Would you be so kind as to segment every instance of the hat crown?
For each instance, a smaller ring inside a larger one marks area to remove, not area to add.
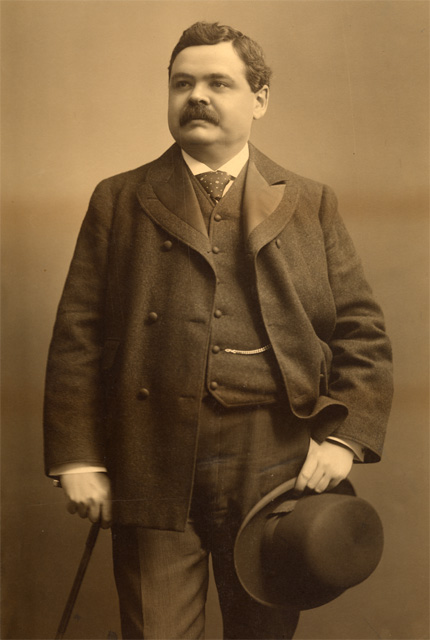
[[[365,580],[375,569],[381,558],[383,545],[383,529],[378,515],[371,505],[361,498],[357,498],[349,481],[344,481],[333,491],[318,495],[306,493],[292,504],[294,482],[286,483],[261,500],[250,512],[242,525],[236,540],[235,551],[235,564],[239,579],[250,595],[260,602],[275,607],[287,607],[292,606],[302,609],[317,607],[334,599],[347,589]]]
[[[306,602],[307,608],[332,599],[347,589],[358,584],[364,580],[374,571],[382,555],[383,539],[382,525],[378,516],[370,504],[359,498],[346,495],[325,494],[320,496],[310,496],[298,501],[293,512],[277,517],[275,526],[271,525],[270,535],[264,535],[262,550],[265,567],[265,581],[271,584],[270,591],[275,590],[277,594],[294,590],[293,598]]]

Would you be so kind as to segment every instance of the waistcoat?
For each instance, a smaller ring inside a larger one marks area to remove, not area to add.
[[[284,393],[278,365],[270,345],[259,307],[253,270],[245,251],[241,206],[247,168],[245,167],[226,194],[215,206],[196,178],[192,180],[202,213],[207,225],[216,269],[217,281],[214,311],[212,316],[211,337],[207,356],[206,389],[224,406],[243,406],[273,403]],[[225,350],[230,349],[238,351],[255,351],[265,347],[270,348],[259,353],[247,354],[233,353]]]

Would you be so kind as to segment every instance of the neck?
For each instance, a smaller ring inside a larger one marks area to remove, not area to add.
[[[188,144],[182,146],[185,152],[200,162],[202,162],[213,170],[217,170],[240,152],[244,146],[245,142],[242,142],[236,146],[227,148],[225,147],[215,149],[210,146]]]

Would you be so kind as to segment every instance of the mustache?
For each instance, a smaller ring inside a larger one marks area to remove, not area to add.
[[[197,119],[204,120],[215,125],[219,125],[219,119],[216,113],[210,110],[205,106],[199,103],[197,104],[187,104],[182,113],[179,122],[180,126],[183,126],[187,124],[191,121]]]

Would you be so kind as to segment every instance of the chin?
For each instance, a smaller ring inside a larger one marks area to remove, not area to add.
[[[201,131],[191,131],[193,132],[180,133],[177,141],[181,146],[190,145],[204,145],[211,144],[215,142],[212,137],[207,135],[207,132]]]

